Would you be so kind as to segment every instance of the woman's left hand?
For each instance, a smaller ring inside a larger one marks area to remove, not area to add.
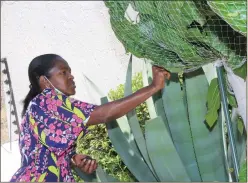
[[[77,154],[72,157],[73,163],[73,164],[77,167],[82,171],[87,174],[90,174],[94,172],[97,168],[97,163],[95,159],[93,159],[90,157],[86,155],[81,154]]]

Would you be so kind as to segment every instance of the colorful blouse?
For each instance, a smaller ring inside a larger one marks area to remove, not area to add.
[[[26,182],[39,182],[43,181],[48,182],[74,182],[74,180],[70,166],[70,158],[75,152],[75,148],[77,139],[83,137],[87,132],[87,128],[85,124],[89,116],[96,106],[94,105],[79,101],[62,94],[57,94],[55,90],[51,89],[45,89],[42,93],[38,94],[30,103],[26,113],[21,124],[21,130],[19,142],[21,157],[21,167],[12,177],[11,182],[21,181]]]

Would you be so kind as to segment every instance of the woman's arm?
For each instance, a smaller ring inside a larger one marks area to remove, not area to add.
[[[88,122],[87,123],[88,127],[90,125],[94,125],[102,123],[106,123],[116,119],[126,114],[142,103],[157,92],[163,88],[164,88],[165,79],[169,79],[171,74],[161,67],[153,66],[152,70],[153,72],[153,81],[150,85],[143,88],[132,94],[131,95],[121,99],[96,107],[92,113],[91,114]]]

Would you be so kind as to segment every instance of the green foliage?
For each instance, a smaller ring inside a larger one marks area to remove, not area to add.
[[[228,92],[227,94],[228,102],[231,106],[237,108],[237,103],[234,95],[233,95]]]
[[[145,129],[144,131],[145,125],[145,121],[149,120],[150,118],[148,110],[145,102],[136,107],[136,113],[142,129],[143,133],[144,133]],[[109,96],[111,100],[116,100],[124,97],[124,86],[125,85],[121,84],[114,90],[111,89],[109,93]],[[143,87],[142,77],[142,73],[136,73],[133,78],[132,83],[132,91],[135,92],[141,88]]]
[[[247,29],[246,24],[246,18],[247,10],[246,1],[242,0],[238,1],[232,1],[210,0],[212,1],[208,1],[208,4],[214,12],[215,12],[221,17],[231,26],[237,31],[246,36]]]
[[[218,118],[218,111],[220,107],[220,94],[218,84],[218,82],[217,78],[214,78],[211,82],[209,87],[208,90],[207,99],[207,103],[208,111],[206,115],[206,121],[208,125],[210,128],[214,125]]]
[[[220,93],[218,84],[218,80],[219,79],[215,78],[211,81],[209,88],[208,87],[207,101],[207,105],[208,111],[205,117],[206,118],[206,122],[209,127],[212,128],[216,122],[218,118],[218,112],[220,108],[221,99],[220,98]],[[237,108],[237,103],[234,95],[233,95],[228,92],[227,93],[228,103],[230,106],[230,110],[233,108]],[[239,117],[237,122],[238,124],[238,129],[241,135],[243,134],[243,132],[244,126],[242,121]],[[240,70],[236,72],[240,73],[241,75],[244,73],[244,69],[243,67],[238,69]],[[227,87],[225,83],[225,88],[227,91]]]
[[[239,173],[239,182],[247,182],[247,178],[248,180],[247,175],[247,160],[244,162],[243,163]]]
[[[89,127],[89,133],[83,138],[79,140],[77,148],[77,153],[80,153],[89,155],[96,159],[98,162],[106,172],[107,173],[122,182],[132,182],[136,180],[127,168],[120,158],[120,157],[116,152],[108,136],[106,128],[104,124],[98,125]],[[136,108],[137,115],[143,130],[144,130],[145,121],[149,119],[149,115],[145,102]],[[124,84],[120,84],[115,90],[111,89],[109,93],[110,100],[116,100],[124,97]],[[141,73],[137,73],[134,77],[132,83],[132,88],[133,92],[134,92],[143,87],[142,81],[142,77]],[[76,175],[74,175],[77,181],[83,181]]]
[[[146,134],[145,132],[146,137],[146,141],[147,147],[150,157],[152,163],[156,173],[159,178],[160,181],[165,182],[173,182],[175,181],[190,182],[190,178],[187,173],[186,169],[179,155],[168,131],[161,117],[159,116],[146,122],[146,128],[145,126]]]
[[[121,181],[125,181],[127,182],[134,181],[132,175],[125,166],[121,160],[119,156],[114,149],[108,137],[105,125],[103,124],[99,124],[101,125],[92,126],[90,127],[89,132],[85,137],[79,140],[78,147],[77,146],[78,153],[90,155],[92,158],[96,159],[99,164],[103,167],[104,171],[110,175]]]
[[[247,77],[247,62],[245,62],[242,66],[236,69],[234,69],[234,73],[240,77],[244,79],[248,78]]]
[[[241,135],[243,135],[244,130],[244,126],[243,121],[241,117],[240,116],[237,120],[238,125],[237,123],[238,130]]]
[[[217,8],[219,12],[213,11],[210,6],[206,1],[128,1],[109,1],[105,4],[109,9],[110,19],[113,30],[117,38],[121,41],[127,52],[130,52],[137,57],[149,59],[155,64],[166,68],[173,72],[177,72],[181,70],[198,68],[207,63],[213,62],[220,58],[224,58],[232,68],[236,68],[246,56],[246,37],[236,32],[232,27],[241,27],[239,19],[242,16],[242,27],[246,27],[246,21],[244,22],[246,11],[246,2],[242,1],[240,4],[236,1],[232,1],[228,4],[223,3]],[[129,4],[135,11],[139,12],[139,17],[140,21],[136,24],[127,20],[124,15]],[[224,16],[219,16],[218,12],[226,15]],[[225,5],[228,9],[228,13],[225,12]],[[225,19],[231,16],[232,20]],[[217,7],[219,4],[215,2],[214,3]],[[237,14],[239,16],[233,16]]]

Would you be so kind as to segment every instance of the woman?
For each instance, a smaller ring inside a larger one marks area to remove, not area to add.
[[[89,174],[95,171],[97,167],[96,161],[85,155],[75,153],[76,140],[84,136],[87,132],[87,127],[91,125],[96,125],[102,123],[107,123],[124,115],[164,87],[165,79],[170,79],[170,74],[162,68],[158,67],[153,67],[153,80],[152,84],[141,89],[129,96],[103,105],[98,106],[74,99],[68,96],[74,95],[76,86],[69,65],[64,59],[57,55],[53,54],[45,54],[37,57],[32,60],[29,66],[28,71],[30,83],[30,90],[24,101],[24,106],[22,114],[23,120],[21,126],[20,143],[20,149],[22,160],[21,168],[14,174],[11,180],[12,182],[21,181],[29,182],[32,181],[38,182],[42,181],[49,182],[73,182],[74,180],[70,166],[71,162],[75,166],[79,167],[82,171]]]

